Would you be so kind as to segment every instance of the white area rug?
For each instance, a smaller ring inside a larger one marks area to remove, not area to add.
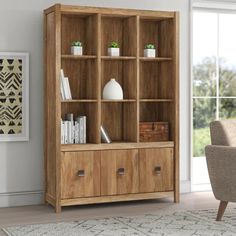
[[[227,236],[236,236],[236,207],[227,209],[222,221],[218,222],[215,221],[216,213],[216,209],[212,210],[178,211],[172,213],[158,214],[148,214],[125,217],[116,217],[97,219],[82,220],[76,221],[56,223],[28,225],[22,226],[8,227],[3,229],[9,236],[87,236],[164,236],[168,235],[175,236],[188,236],[192,235],[197,236],[203,235],[210,236],[216,236],[220,235]]]

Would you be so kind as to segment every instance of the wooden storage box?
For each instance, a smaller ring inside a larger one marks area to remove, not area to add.
[[[168,141],[169,139],[169,127],[168,122],[140,122],[139,126],[140,128],[140,142],[149,142],[164,141]]]

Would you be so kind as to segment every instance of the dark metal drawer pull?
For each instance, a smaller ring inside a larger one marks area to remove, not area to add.
[[[156,166],[154,169],[154,171],[156,175],[160,175],[161,173],[161,166]]]
[[[117,170],[117,174],[120,175],[124,175],[125,173],[125,169],[123,168],[118,168]]]
[[[78,170],[77,175],[79,177],[84,177],[85,175],[85,171],[83,170]]]

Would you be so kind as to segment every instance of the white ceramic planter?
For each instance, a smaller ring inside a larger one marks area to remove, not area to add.
[[[104,86],[103,93],[103,99],[116,100],[122,100],[123,98],[123,92],[122,88],[118,82],[113,78]]]
[[[155,57],[156,55],[156,50],[154,49],[144,49],[144,57]]]
[[[71,54],[74,55],[81,55],[79,56],[83,55],[83,48],[80,46],[71,46]]]
[[[108,48],[108,56],[120,56],[120,49],[118,48]]]

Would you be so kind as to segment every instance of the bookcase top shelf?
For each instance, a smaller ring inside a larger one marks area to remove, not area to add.
[[[86,16],[92,14],[100,14],[103,16],[110,16],[114,17],[116,16],[123,17],[127,17],[139,15],[142,19],[146,19],[150,20],[154,19],[156,20],[160,20],[168,18],[172,18],[176,15],[174,11],[160,11],[131,9],[111,8],[92,7],[82,6],[78,6],[66,5],[56,4],[49,8],[44,10],[45,15],[46,14],[50,14],[48,13],[58,10],[63,14],[70,15],[75,15]]]

